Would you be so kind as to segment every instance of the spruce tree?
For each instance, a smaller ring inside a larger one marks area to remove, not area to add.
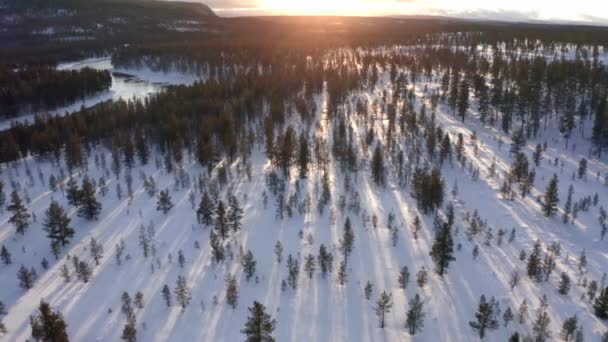
[[[67,326],[62,315],[59,311],[53,311],[50,305],[43,300],[41,300],[37,314],[30,316],[31,334],[34,339],[38,341],[53,342],[68,342],[69,340],[67,333]]]
[[[171,291],[166,283],[161,290],[162,296],[168,308],[169,307],[171,306]]]
[[[89,244],[89,249],[91,256],[94,260],[97,266],[98,264],[99,266],[99,261],[103,256],[103,247],[100,243],[99,244],[95,238],[91,237]]]
[[[18,194],[15,189],[11,194],[11,199],[10,203],[7,208],[12,214],[8,221],[16,227],[16,231],[20,234],[24,235],[25,231],[28,227],[30,222],[30,217],[31,217]]]
[[[568,318],[563,322],[561,333],[562,338],[566,341],[570,341],[574,336],[576,330],[578,326],[578,320],[576,315],[573,316]]]
[[[175,297],[177,302],[178,302],[184,311],[190,302],[191,298],[191,293],[189,288],[184,277],[180,275],[177,279],[176,284],[174,291]]]
[[[535,335],[535,341],[542,342],[550,340],[552,334],[550,330],[549,331],[549,326],[551,321],[547,310],[548,305],[546,296],[544,294],[540,302],[540,306],[538,311],[537,316],[533,324],[533,331]]]
[[[579,161],[578,172],[578,178],[581,179],[586,175],[588,162],[587,163],[587,159],[583,158]]]
[[[305,258],[304,267],[305,271],[308,273],[309,279],[312,279],[312,277],[316,268],[316,264],[315,257],[311,254],[307,254],[309,255]]]
[[[417,293],[414,298],[409,301],[409,309],[406,315],[406,321],[405,325],[410,335],[414,335],[418,332],[421,331],[424,325],[423,322],[425,315],[423,311],[423,303],[420,298],[420,297]]]
[[[392,300],[392,294],[383,291],[380,296],[378,300],[374,309],[379,320],[380,329],[385,327],[385,317],[387,313],[389,313],[393,305]]]
[[[403,266],[400,270],[398,278],[398,281],[400,288],[405,290],[409,281],[409,275],[410,277],[409,271],[407,266]]]
[[[567,295],[570,289],[570,278],[567,273],[563,272],[562,273],[560,277],[559,288],[558,292],[563,295]]]
[[[67,183],[66,196],[69,205],[74,206],[76,207],[80,205],[81,195],[80,196],[80,191],[76,182],[72,177],[70,177]]]
[[[213,216],[215,209],[213,202],[207,192],[208,191],[204,191],[198,208],[196,212],[199,223],[209,227],[213,222]]]
[[[221,237],[222,241],[226,239],[229,230],[228,223],[226,216],[226,210],[223,201],[220,200],[216,208],[215,212],[216,216],[215,221],[215,230],[219,235]]]
[[[533,154],[533,159],[536,166],[539,166],[542,156],[543,150],[541,145],[539,144],[537,144],[535,150]]]
[[[58,258],[59,250],[61,246],[64,246],[69,243],[69,239],[73,237],[74,231],[70,226],[70,219],[65,212],[65,211],[57,201],[52,200],[50,205],[46,212],[46,218],[43,225],[48,237],[51,241],[51,248],[56,258]]]
[[[229,227],[236,233],[241,227],[241,222],[243,215],[243,210],[239,206],[238,200],[237,200],[236,196],[231,196],[229,199],[229,207],[227,215],[227,222]]]
[[[384,160],[382,148],[379,143],[375,149],[372,157],[371,166],[372,179],[378,186],[383,185],[385,181],[384,174],[385,170],[384,169]]]
[[[29,270],[23,265],[22,264],[17,273],[17,279],[18,277],[20,287],[25,290],[28,290],[32,288],[36,278],[36,274],[34,269]]]
[[[558,191],[558,183],[557,176],[555,173],[549,184],[546,190],[544,198],[543,207],[543,211],[546,217],[552,217],[557,211],[557,206],[559,202]]]
[[[166,190],[161,190],[158,197],[156,210],[161,212],[165,215],[172,209],[174,205],[173,204],[168,189],[164,189]]]
[[[2,248],[0,250],[0,260],[7,266],[11,264],[12,264],[12,258],[10,253],[7,248],[3,245],[2,244]]]
[[[453,246],[453,240],[451,230],[447,223],[443,223],[440,227],[436,234],[434,243],[429,254],[432,258],[435,263],[437,275],[443,276],[446,271],[448,267],[450,262],[455,260]]]
[[[236,277],[234,275],[228,274],[225,280],[226,292],[226,302],[235,310],[238,303],[238,285]]]
[[[605,287],[603,291],[600,291],[598,296],[596,298],[593,306],[595,314],[597,317],[603,320],[608,320],[608,287]]]
[[[352,229],[351,222],[348,216],[345,221],[343,237],[341,241],[341,245],[340,247],[342,252],[344,256],[344,262],[346,263],[349,255],[352,251],[355,237]]]
[[[306,178],[308,174],[309,164],[311,159],[310,152],[309,144],[307,136],[304,131],[300,134],[299,141],[298,159],[299,177],[302,179]]]
[[[256,269],[256,263],[255,259],[251,250],[248,250],[248,251],[243,258],[242,263],[243,268],[246,276],[246,280],[248,281],[255,275]]]
[[[276,326],[276,322],[266,311],[266,307],[255,300],[253,306],[249,308],[249,316],[244,328],[240,331],[247,336],[245,342],[271,342],[276,341],[272,335]]]
[[[87,220],[96,220],[98,217],[101,210],[101,204],[96,200],[95,195],[95,190],[91,181],[87,175],[83,181],[80,193],[80,201],[77,215]]]
[[[469,324],[472,328],[478,332],[480,339],[483,339],[486,333],[486,330],[493,330],[497,329],[499,325],[498,321],[495,316],[493,298],[490,302],[486,301],[485,295],[481,295],[479,304],[477,312],[475,315],[476,319],[475,321],[470,321]]]

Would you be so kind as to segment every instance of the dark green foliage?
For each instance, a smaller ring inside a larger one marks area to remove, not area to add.
[[[171,197],[168,189],[165,189],[160,191],[157,201],[157,205],[156,210],[161,212],[165,215],[172,209],[174,205],[173,205]]]
[[[276,322],[266,311],[266,307],[255,300],[253,306],[249,308],[249,316],[244,328],[240,331],[247,336],[245,342],[272,342],[275,340],[272,335],[276,326]]]
[[[31,334],[34,339],[38,341],[51,342],[68,342],[69,340],[66,330],[67,330],[67,326],[62,315],[59,311],[53,311],[50,305],[43,300],[41,300],[37,314],[30,316]]]
[[[478,332],[480,338],[483,339],[485,335],[487,330],[496,330],[500,324],[496,318],[495,307],[496,303],[493,297],[490,301],[486,301],[485,295],[481,295],[477,312],[475,315],[476,319],[468,323],[472,328]]]
[[[80,198],[78,210],[78,216],[79,216],[87,220],[96,220],[100,214],[101,208],[101,204],[96,200],[95,195],[95,190],[91,181],[88,176],[84,178],[80,192]]]
[[[44,224],[44,229],[47,233],[47,237],[51,240],[51,247],[57,259],[60,247],[62,247],[69,243],[69,239],[73,237],[74,231],[70,226],[71,221],[65,212],[65,210],[61,207],[57,201],[53,200],[46,212],[46,218]]]
[[[9,219],[9,223],[13,224],[16,228],[17,232],[23,235],[25,234],[25,230],[28,228],[30,221],[30,215],[18,194],[16,190],[11,193],[11,199],[10,203],[6,209],[12,213]]]
[[[429,254],[433,260],[435,264],[435,268],[438,275],[443,276],[446,271],[448,267],[450,262],[455,260],[453,246],[453,241],[451,229],[447,223],[443,223],[436,232],[435,241],[433,245]]]
[[[559,202],[558,189],[558,184],[557,175],[554,175],[549,184],[546,190],[544,198],[543,207],[543,212],[546,217],[550,217],[554,216],[557,211],[557,206]]]

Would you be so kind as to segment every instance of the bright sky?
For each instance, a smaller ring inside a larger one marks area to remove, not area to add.
[[[608,25],[608,0],[454,0],[301,0],[185,0],[205,2],[221,16],[260,15],[270,15],[274,14],[289,15],[440,15],[481,19],[532,20],[561,21],[577,21]]]

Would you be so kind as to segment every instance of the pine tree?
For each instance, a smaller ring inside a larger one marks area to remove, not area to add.
[[[74,231],[70,226],[70,219],[57,201],[52,200],[50,205],[46,212],[46,218],[43,225],[48,237],[51,241],[51,247],[56,258],[58,258],[59,248],[69,243],[69,239],[73,237]]]
[[[570,341],[573,338],[578,325],[578,320],[576,315],[573,316],[568,318],[563,322],[561,333],[562,338],[566,341]]]
[[[425,315],[423,311],[423,303],[420,298],[420,297],[417,293],[414,298],[409,301],[409,309],[406,315],[406,321],[405,325],[410,335],[414,335],[418,332],[421,331],[424,325],[423,322]]]
[[[512,155],[516,155],[520,154],[523,148],[526,144],[526,140],[524,132],[522,127],[522,129],[515,131],[512,137],[512,142],[510,152]]]
[[[91,268],[87,262],[83,261],[79,261],[77,265],[77,267],[76,271],[78,279],[79,279],[85,283],[89,283],[88,282],[92,274],[92,272]]]
[[[547,188],[545,193],[543,207],[543,211],[546,217],[552,217],[557,211],[557,206],[559,202],[558,191],[558,183],[557,176],[555,173]]]
[[[164,189],[166,190],[161,190],[158,197],[156,210],[158,211],[162,211],[165,216],[173,207],[174,206],[170,195],[168,189]]]
[[[372,295],[373,289],[373,284],[369,281],[368,280],[364,288],[364,295],[366,299],[366,300],[370,300]]]
[[[186,262],[184,254],[182,250],[180,249],[178,252],[178,263],[180,268],[184,268]]]
[[[274,252],[276,257],[277,263],[281,263],[282,259],[283,252],[283,248],[281,242],[277,240],[277,241],[274,247]]]
[[[243,215],[243,210],[239,206],[238,199],[234,196],[229,197],[229,207],[227,215],[227,222],[229,227],[236,233],[241,227],[241,222]]]
[[[276,326],[276,321],[270,315],[266,313],[266,309],[263,305],[256,301],[254,301],[253,306],[248,309],[250,314],[244,328],[240,331],[247,336],[245,342],[271,342],[276,341],[272,335]]]
[[[34,269],[33,268],[29,270],[23,265],[22,264],[17,273],[17,276],[19,280],[19,284],[22,289],[27,290],[31,289],[32,288],[36,278],[36,273]]]
[[[210,233],[210,240],[209,238],[211,249],[212,247],[212,253],[215,261],[217,262],[221,262],[224,258],[224,248],[222,244],[221,238],[215,231],[211,230]]]
[[[59,311],[53,311],[50,305],[43,300],[41,300],[38,310],[38,314],[30,316],[31,334],[34,339],[38,341],[53,342],[68,342],[69,340],[67,333],[67,326],[62,315]]]
[[[306,134],[303,131],[300,135],[299,140],[298,161],[299,173],[299,177],[302,179],[306,178],[308,174],[309,164],[311,159],[308,139]]]
[[[442,277],[446,271],[448,267],[450,262],[455,260],[453,248],[453,240],[450,227],[447,223],[443,223],[439,229],[436,234],[435,241],[429,253],[435,263],[436,267],[436,272]]]
[[[595,314],[599,319],[606,320],[608,319],[608,287],[606,287],[602,292],[601,290],[595,301],[593,306]]]
[[[340,262],[337,275],[338,283],[339,285],[343,286],[347,281],[347,277],[346,264],[344,260]]]
[[[215,209],[213,202],[206,191],[204,191],[198,208],[196,212],[198,220],[198,222],[207,226],[211,225],[213,222],[213,216]]]
[[[539,166],[542,157],[543,149],[541,145],[539,144],[537,144],[535,150],[533,154],[533,159],[536,166]]]
[[[379,320],[380,328],[385,328],[385,317],[387,313],[389,313],[393,305],[392,300],[392,294],[383,291],[378,300],[374,309]]]
[[[528,308],[527,301],[525,298],[519,307],[518,312],[518,320],[520,324],[523,324],[525,321],[528,314]]]
[[[16,227],[16,231],[20,234],[24,235],[25,231],[28,227],[30,222],[30,217],[31,217],[18,194],[15,189],[11,194],[11,201],[7,208],[12,214],[8,221]]]
[[[235,310],[238,303],[238,285],[236,277],[234,275],[228,274],[225,280],[226,292],[226,302]]]
[[[248,251],[245,255],[242,261],[242,265],[246,276],[246,280],[248,281],[255,275],[256,269],[256,263],[255,259],[251,250],[248,250]]]
[[[89,248],[91,256],[94,260],[97,266],[98,264],[99,266],[99,261],[103,256],[103,247],[100,243],[99,244],[95,238],[91,237],[89,245]]]
[[[511,307],[508,307],[505,311],[503,315],[504,325],[505,329],[508,326],[509,322],[513,320],[514,319],[514,315],[511,309]]]
[[[465,78],[461,83],[458,91],[457,106],[458,110],[458,114],[461,118],[461,121],[464,122],[466,113],[468,109],[469,105],[469,86],[468,82]]]
[[[76,207],[80,205],[81,197],[80,191],[76,182],[72,177],[70,177],[67,183],[66,196],[69,205],[74,206]]]
[[[568,223],[570,219],[570,215],[572,208],[572,197],[574,192],[573,187],[574,186],[570,185],[568,191],[568,196],[566,202],[564,206],[563,223]]]
[[[98,217],[101,210],[101,204],[96,200],[95,195],[95,190],[93,187],[93,185],[88,176],[86,176],[83,181],[80,193],[80,198],[78,212],[78,216],[79,216],[87,220],[96,220]]]
[[[168,307],[172,306],[171,305],[171,292],[168,286],[168,285],[165,284],[162,289],[161,292],[167,306]]]
[[[223,201],[219,200],[215,213],[216,214],[215,225],[215,230],[219,235],[223,241],[227,237],[228,231],[228,224],[226,216],[226,210]]]
[[[546,296],[543,295],[541,299],[539,310],[538,310],[536,319],[533,325],[533,331],[535,335],[535,341],[542,342],[550,340],[551,336],[551,331],[549,330],[549,326],[551,321],[549,316],[547,312],[548,305]]]
[[[400,270],[398,278],[398,281],[400,288],[405,290],[409,281],[409,275],[410,277],[409,271],[407,266],[403,266]]]
[[[309,277],[309,279],[312,279],[312,277],[316,268],[316,264],[315,257],[311,254],[307,254],[309,255],[305,258],[304,267],[305,271],[308,273]]]
[[[121,339],[127,342],[135,342],[136,340],[136,333],[137,335],[136,326],[136,321],[134,316],[130,316],[127,320],[122,332]]]
[[[175,297],[177,302],[179,303],[183,311],[187,307],[191,299],[191,293],[189,288],[184,277],[180,275],[177,279],[176,284],[174,291]]]
[[[11,264],[12,264],[12,258],[10,253],[7,248],[3,245],[2,244],[2,248],[0,250],[0,260],[7,266]]]
[[[563,295],[567,295],[570,289],[570,278],[567,273],[563,272],[562,273],[560,279],[558,292]]]
[[[586,175],[587,171],[587,166],[588,164],[587,159],[583,158],[579,161],[578,172],[578,178],[581,179]]]
[[[384,159],[383,154],[382,147],[378,144],[375,149],[372,157],[371,166],[372,179],[378,186],[383,185],[385,181],[384,174],[385,170],[384,169]]]
[[[144,298],[143,293],[142,293],[139,291],[135,294],[134,301],[135,306],[139,309],[143,309],[144,305],[143,300],[144,302]]]
[[[537,240],[534,245],[532,253],[528,256],[527,269],[528,276],[532,279],[536,281],[542,281],[542,271],[540,255],[541,253],[541,245],[540,240]]]
[[[486,330],[493,330],[497,329],[499,325],[498,321],[495,316],[494,308],[493,299],[489,302],[486,301],[485,295],[481,295],[479,304],[477,312],[475,315],[476,319],[475,321],[470,321],[469,324],[472,328],[478,332],[480,338],[483,339],[486,333]]]
[[[412,230],[414,237],[415,241],[416,239],[417,241],[419,232],[421,229],[421,222],[418,216],[417,215],[414,219]]]
[[[318,261],[323,278],[325,278],[327,272],[331,272],[332,269],[333,257],[332,253],[327,252],[327,250],[323,243],[319,248],[319,250]]]
[[[344,262],[346,263],[349,255],[352,251],[355,237],[351,225],[350,219],[348,216],[345,221],[344,228],[343,238],[342,238],[340,247],[342,252],[344,256]]]

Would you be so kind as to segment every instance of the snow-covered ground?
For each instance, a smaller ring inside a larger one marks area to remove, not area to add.
[[[69,105],[49,111],[48,114],[55,115],[61,115],[79,110],[83,107],[88,108],[104,101],[124,99],[122,100],[142,99],[152,94],[160,92],[168,85],[190,85],[203,77],[185,73],[153,71],[148,68],[134,69],[115,68],[112,63],[111,57],[102,57],[98,58],[90,58],[78,61],[62,63],[56,67],[60,70],[78,70],[87,67],[98,70],[107,70],[111,72],[112,86],[107,90],[85,98]],[[14,122],[23,122],[27,121],[32,122],[37,113],[28,113],[20,116],[14,119],[4,120],[0,120],[0,129],[6,129]]]
[[[72,207],[69,211],[76,235],[56,261],[42,230],[44,212],[53,198],[69,208],[63,191],[52,192],[47,185],[50,174],[65,180],[68,176],[52,163],[28,159],[0,171],[8,194],[14,182],[29,199],[28,209],[38,217],[23,236],[16,234],[6,211],[0,214],[0,241],[13,255],[13,265],[0,267],[0,299],[7,305],[8,315],[3,319],[9,331],[5,341],[22,341],[30,336],[29,317],[43,298],[64,314],[72,341],[118,341],[125,321],[119,307],[122,293],[144,293],[144,308],[136,310],[139,341],[242,341],[242,329],[253,299],[262,302],[277,321],[276,341],[473,341],[478,339],[468,323],[474,319],[480,295],[495,296],[503,312],[510,306],[515,313],[525,298],[530,306],[525,324],[516,321],[488,333],[487,341],[505,341],[515,331],[530,335],[540,296],[547,294],[553,339],[558,340],[562,322],[576,313],[587,341],[597,341],[608,325],[594,316],[589,301],[580,297],[586,291],[579,283],[583,277],[600,282],[604,272],[608,271],[608,241],[600,241],[598,206],[608,204],[608,188],[604,183],[608,161],[588,157],[589,142],[579,137],[566,149],[551,124],[540,138],[529,141],[525,152],[529,159],[535,144],[548,142],[531,195],[511,201],[502,198],[499,192],[501,182],[488,175],[493,159],[501,179],[511,163],[508,136],[493,127],[483,127],[471,116],[463,123],[440,104],[435,118],[454,139],[457,133],[464,134],[466,155],[473,168],[446,164],[441,168],[447,187],[445,203],[452,202],[456,211],[455,258],[444,279],[434,274],[429,252],[434,239],[433,218],[419,212],[408,188],[401,188],[390,175],[384,188],[373,184],[368,166],[351,178],[350,190],[345,190],[345,175],[333,159],[329,165],[332,201],[322,215],[315,209],[321,172],[314,168],[307,180],[297,180],[295,169],[285,191],[287,197],[299,187],[298,203],[308,194],[314,199],[311,212],[278,220],[275,216],[275,199],[266,188],[265,176],[271,167],[260,145],[253,148],[251,181],[236,161],[230,168],[229,185],[219,189],[224,202],[229,194],[236,195],[244,209],[243,229],[230,239],[233,255],[220,265],[212,262],[208,228],[198,224],[190,197],[193,193],[196,206],[202,197],[195,180],[206,171],[191,157],[184,157],[183,170],[188,176],[188,183],[162,170],[162,159],[155,152],[149,165],[132,169],[134,198],[128,199],[124,167],[121,175],[122,199],[116,197],[117,178],[109,171],[110,153],[103,148],[95,148],[86,168],[73,175],[80,181],[85,173],[97,180],[105,175],[109,191],[105,196],[97,195],[103,207],[99,220],[90,223],[78,217]],[[600,204],[580,213],[574,224],[563,224],[560,217],[544,218],[536,198],[543,193],[554,172],[560,177],[560,208],[564,204],[569,183],[574,186],[574,201],[597,192]],[[302,261],[310,253],[316,255],[322,243],[334,254],[334,272],[324,280],[318,270],[310,280],[303,270],[299,274],[297,290],[281,290],[281,281],[287,278],[286,256],[291,254]],[[526,263],[518,258],[523,248],[528,254],[537,238],[547,247],[552,241],[562,244],[557,266],[548,282],[534,283],[526,276]],[[87,249],[91,236],[104,245],[104,256],[87,284],[74,279],[65,284],[60,269],[66,263],[71,269],[71,255],[94,264]],[[337,285],[336,274],[341,257],[338,247],[347,215],[351,219],[355,235],[354,250],[349,259],[347,284]],[[185,276],[192,291],[192,302],[183,312],[177,305],[167,309],[160,292],[165,283],[173,288],[178,274]],[[425,317],[423,331],[411,338],[404,327],[407,303],[417,293],[423,298]],[[143,190],[142,173],[154,177],[159,189],[169,188],[175,206],[166,216],[156,210],[156,201]],[[465,215],[476,210],[495,235],[486,246],[486,231],[467,241]],[[380,329],[372,307],[382,291],[392,292],[394,304],[384,329]],[[327,95],[319,96],[313,134],[331,141],[331,120],[325,120]],[[224,277],[231,272],[240,280],[238,306],[234,311],[225,301]],[[251,249],[257,262],[257,280],[246,281],[239,260],[239,251]],[[31,291],[20,289],[16,275],[20,264],[36,268],[39,277]],[[152,226],[155,255],[144,259],[138,240],[140,226]],[[363,141],[368,127],[354,113],[348,117],[357,142]],[[568,296],[556,293],[559,273],[568,272],[574,282]],[[358,194],[361,210],[357,215],[351,208],[339,209],[340,194],[350,198]],[[583,179],[571,178],[583,156],[590,160],[588,175]],[[398,287],[397,274],[403,265],[410,269],[410,283],[404,291]],[[426,287],[417,287],[414,275],[424,266],[430,272]],[[394,214],[399,237],[395,247],[387,223],[389,212]],[[410,230],[415,215],[421,216],[423,228],[417,241]],[[369,100],[370,113],[373,101],[382,98],[381,91],[360,92],[356,95]],[[115,261],[115,247],[122,239],[126,247],[121,267]],[[373,120],[377,139],[385,138],[386,120]],[[283,261],[277,264],[272,250],[277,240],[284,246]],[[577,257],[585,249],[588,263],[584,274],[579,274]],[[517,269],[522,275],[521,283],[511,291],[508,278]],[[371,302],[365,299],[363,289],[367,280],[374,284]],[[176,256],[181,249],[187,261],[184,268],[179,267]],[[94,162],[95,154],[105,155],[107,166]],[[388,75],[382,72],[381,82],[390,94]],[[469,138],[474,131],[477,135],[478,153]],[[371,151],[359,150],[359,156],[370,161]],[[507,231],[502,243],[498,244],[498,229]],[[39,265],[44,257],[51,263],[47,271]],[[420,107],[424,93],[418,89],[416,107]],[[474,181],[470,169],[479,169],[480,178]],[[513,242],[507,242],[512,227],[517,231]],[[296,116],[290,119],[296,128],[303,125]],[[476,244],[480,254],[475,260],[471,252]],[[375,229],[369,219],[375,215],[379,221]],[[409,142],[404,138],[398,143],[405,147]],[[264,188],[270,198],[265,206]],[[553,166],[554,157],[559,159],[558,167]],[[456,182],[459,191],[451,193]]]

